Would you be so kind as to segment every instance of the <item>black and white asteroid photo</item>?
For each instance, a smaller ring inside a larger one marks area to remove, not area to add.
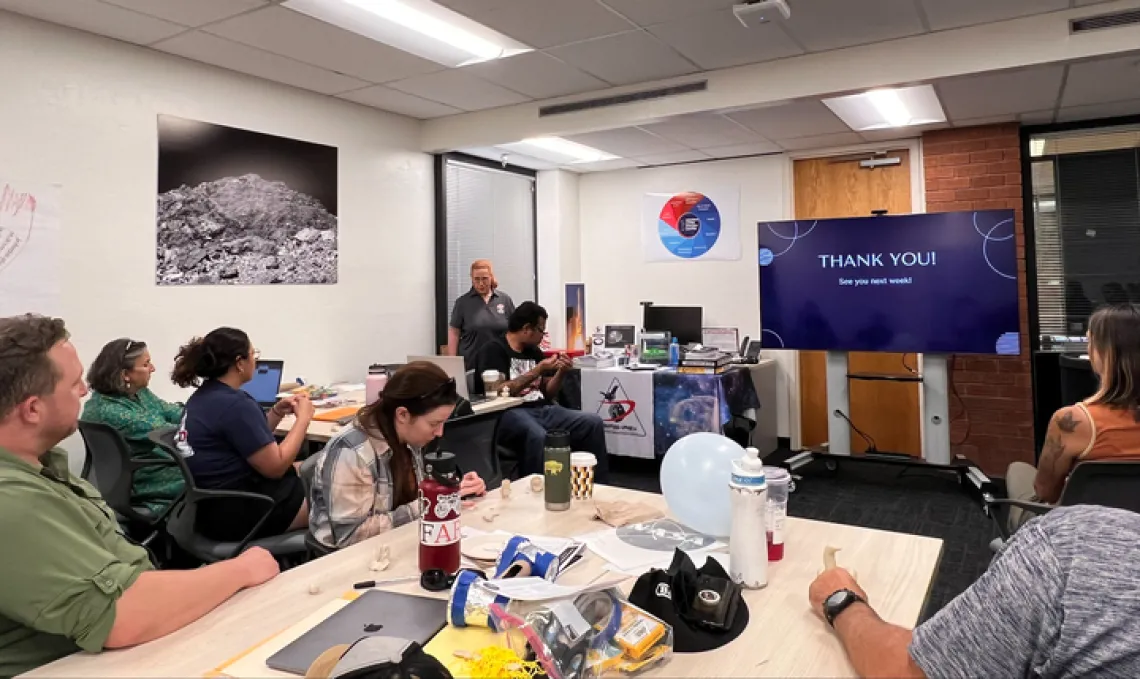
[[[159,117],[159,186],[157,200],[156,281],[159,286],[195,285],[332,284],[337,283],[338,251],[337,187],[337,148],[202,122],[163,115]]]

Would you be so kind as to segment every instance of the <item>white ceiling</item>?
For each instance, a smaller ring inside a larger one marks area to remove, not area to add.
[[[1103,0],[790,0],[792,20],[743,28],[730,12],[735,0],[436,0],[537,50],[506,59],[451,69],[278,6],[281,0],[0,0],[0,8],[423,120],[882,41],[1093,4]],[[579,169],[670,163],[890,140],[918,135],[915,129],[855,134],[816,99],[750,110],[692,114],[621,129],[575,135],[572,139],[624,157]],[[1038,123],[1140,113],[1140,53],[1127,56],[934,81],[952,126],[1009,120]]]

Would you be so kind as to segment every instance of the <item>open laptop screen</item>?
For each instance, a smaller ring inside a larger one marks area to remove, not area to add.
[[[262,406],[271,406],[276,402],[282,380],[283,370],[283,361],[277,360],[257,360],[254,377],[241,388],[248,393]]]

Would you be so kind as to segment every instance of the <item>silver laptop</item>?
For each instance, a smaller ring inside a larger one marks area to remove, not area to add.
[[[455,356],[407,356],[407,362],[424,361],[432,363],[438,366],[450,377],[455,378],[457,394],[464,399],[471,400],[468,387],[464,357]]]
[[[328,649],[340,644],[351,644],[363,637],[376,636],[395,637],[424,645],[446,625],[447,601],[377,590],[369,590],[266,660],[267,667],[273,669],[303,676],[315,660]]]

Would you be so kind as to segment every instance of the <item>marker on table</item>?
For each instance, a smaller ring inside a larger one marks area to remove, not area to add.
[[[418,581],[421,575],[412,575],[382,580],[377,581],[373,580],[358,582],[353,585],[353,588],[357,590],[365,589],[392,584],[411,581]]]

